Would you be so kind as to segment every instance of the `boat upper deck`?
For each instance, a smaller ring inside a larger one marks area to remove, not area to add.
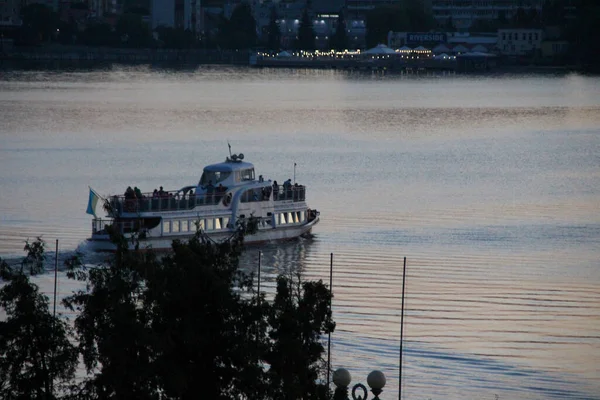
[[[129,213],[164,212],[191,210],[199,206],[213,206],[219,204],[229,208],[232,194],[226,191],[201,194],[190,192],[188,187],[175,191],[165,191],[159,194],[155,193],[140,193],[136,195],[116,195],[109,198],[106,203],[105,208],[109,215],[114,217]],[[262,201],[291,202],[305,202],[306,188],[303,186],[295,186],[273,185],[274,186],[252,187],[242,191],[240,198],[241,203]]]

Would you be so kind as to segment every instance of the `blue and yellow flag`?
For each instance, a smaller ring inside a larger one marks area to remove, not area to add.
[[[96,205],[100,197],[90,186],[90,188],[88,204],[86,212],[88,214],[90,214],[97,218],[95,211]]]

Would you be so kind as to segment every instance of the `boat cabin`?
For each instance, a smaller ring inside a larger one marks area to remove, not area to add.
[[[230,157],[226,158],[225,162],[209,165],[204,168],[203,173],[196,189],[196,194],[206,194],[210,184],[215,188],[221,185],[227,189],[255,181],[255,172],[253,164],[243,161],[243,154],[235,155],[235,154]]]

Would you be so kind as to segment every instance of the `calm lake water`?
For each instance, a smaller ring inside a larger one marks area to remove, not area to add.
[[[600,399],[600,79],[575,75],[518,76],[388,75],[328,71],[262,70],[213,67],[184,72],[155,71],[147,68],[121,68],[92,72],[3,72],[0,76],[0,256],[12,258],[22,255],[23,241],[41,234],[52,250],[58,238],[62,256],[74,252],[91,233],[91,217],[85,214],[89,185],[101,194],[120,193],[130,184],[149,192],[161,185],[172,190],[197,181],[204,165],[225,160],[228,140],[234,152],[243,152],[266,179],[293,179],[293,165],[297,162],[296,181],[307,185],[308,203],[322,213],[313,239],[263,248],[263,288],[272,293],[277,273],[300,270],[305,278],[329,280],[329,261],[333,252],[336,332],[332,336],[332,366],[349,368],[354,382],[365,381],[370,370],[381,369],[389,378],[382,399],[397,399],[402,271],[403,257],[407,257],[403,397],[407,399]],[[248,249],[243,268],[256,269],[258,249]],[[36,278],[45,292],[52,293],[52,273]],[[59,291],[63,296],[76,286],[61,275]]]

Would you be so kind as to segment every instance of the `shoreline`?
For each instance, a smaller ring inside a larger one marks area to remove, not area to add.
[[[267,63],[252,64],[251,53],[247,50],[183,49],[142,49],[49,45],[37,47],[14,47],[6,51],[0,51],[0,70],[25,70],[29,69],[46,70],[107,68],[113,65],[126,65],[130,66],[149,65],[166,68],[181,69],[195,68],[205,65],[245,66],[259,68],[315,69],[364,70],[373,70],[395,72],[409,70],[418,73],[422,71],[429,72],[441,71],[463,73],[492,74],[514,73],[518,74],[537,73],[587,73],[575,65],[519,64],[507,63],[502,60],[489,68],[461,69],[456,63],[421,59],[410,62],[394,60],[367,63],[365,59],[352,62],[329,62],[322,60],[295,62],[288,60],[273,60]]]

